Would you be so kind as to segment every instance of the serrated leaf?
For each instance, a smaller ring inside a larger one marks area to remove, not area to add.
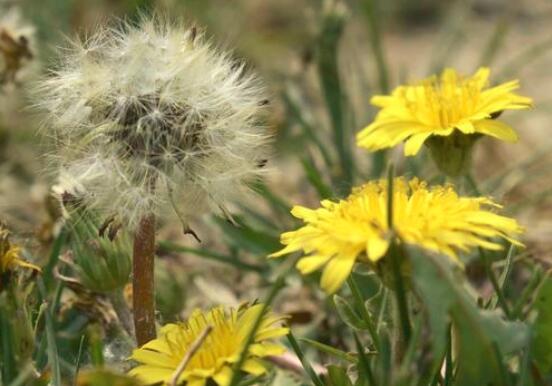
[[[478,308],[474,299],[470,296],[463,275],[456,275],[446,259],[431,255],[412,254],[413,274],[414,284],[424,303],[433,337],[434,366],[438,366],[446,348],[446,331],[448,325],[452,320],[459,346],[457,375],[455,386],[469,386],[475,384],[481,384],[502,379],[504,375],[503,366],[504,356],[521,349],[527,344],[529,334],[527,326],[520,322],[512,322],[504,320],[498,312],[482,310]]]
[[[342,321],[352,328],[358,330],[367,330],[368,326],[366,322],[360,318],[360,317],[349,303],[345,299],[338,295],[334,295],[333,300],[337,311]]]

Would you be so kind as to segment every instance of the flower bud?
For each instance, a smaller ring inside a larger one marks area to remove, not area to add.
[[[473,147],[475,143],[481,136],[480,134],[464,134],[458,131],[449,136],[432,136],[425,142],[436,165],[445,175],[452,177],[456,177],[464,175],[469,172],[471,166]]]

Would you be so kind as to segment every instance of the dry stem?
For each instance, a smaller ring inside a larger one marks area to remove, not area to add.
[[[133,254],[133,303],[134,321],[137,344],[141,346],[156,337],[155,318],[154,277],[155,237],[155,214],[150,214],[143,217],[140,222],[134,239]]]
[[[195,354],[199,349],[206,339],[212,330],[214,326],[208,325],[201,333],[189,348],[185,354],[176,370],[173,375],[169,384],[172,386],[177,386],[178,379],[185,369],[187,365]]]

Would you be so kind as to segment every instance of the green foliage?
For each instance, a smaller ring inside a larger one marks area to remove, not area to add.
[[[320,81],[324,94],[327,107],[333,127],[333,137],[340,162],[341,176],[345,182],[352,184],[353,180],[354,167],[351,149],[352,135],[346,124],[345,99],[345,94],[340,79],[340,75],[338,66],[339,44],[343,31],[346,19],[345,8],[341,2],[332,0],[326,2],[325,12],[322,19],[322,25],[319,38],[318,55],[318,68]]]
[[[542,374],[552,374],[552,279],[548,276],[540,288],[537,297],[534,309],[538,314],[534,324],[534,331],[532,339],[531,354]]]
[[[107,370],[100,369],[96,370],[90,370],[79,374],[76,384],[78,386],[138,386],[143,384],[134,378],[112,372]]]
[[[337,311],[341,319],[350,327],[357,330],[368,330],[368,324],[356,312],[353,308],[345,299],[338,295],[334,295],[333,300]]]
[[[341,366],[331,365],[328,368],[328,381],[329,379],[328,385],[331,386],[353,386],[353,385],[347,374],[346,368]]]
[[[412,259],[414,272],[413,276],[414,284],[424,302],[432,332],[433,358],[435,370],[439,368],[441,360],[447,349],[453,349],[447,346],[447,331],[452,322],[453,332],[458,341],[458,367],[456,377],[456,384],[463,386],[494,381],[509,377],[504,372],[504,358],[509,355],[525,347],[528,339],[528,327],[521,322],[505,321],[498,311],[479,310],[474,299],[470,297],[467,285],[462,277],[454,272],[453,268],[445,261],[430,255],[413,254]]]
[[[303,367],[292,377],[305,386],[543,386],[552,380],[552,281],[529,251],[518,254],[512,247],[505,257],[502,252],[487,256],[468,256],[466,271],[447,263],[444,258],[406,248],[395,252],[408,272],[385,267],[387,277],[353,273],[348,288],[324,302],[321,293],[311,288],[309,278],[305,278],[302,296],[287,301],[312,317],[306,325],[290,325],[294,332],[288,336],[288,350],[296,354]],[[266,79],[275,80],[284,112],[277,128],[278,147],[284,157],[291,154],[289,175],[304,177],[294,188],[301,204],[344,196],[356,182],[364,181],[367,176],[380,177],[386,167],[386,153],[357,156],[353,147],[354,134],[372,114],[366,97],[362,102],[362,111],[355,111],[356,86],[363,96],[390,92],[396,79],[407,78],[420,67],[402,69],[386,48],[384,22],[419,21],[419,9],[431,8],[431,21],[440,22],[432,54],[426,58],[431,70],[453,65],[467,34],[471,32],[472,2],[459,1],[448,7],[432,0],[416,6],[402,1],[382,2],[374,0],[310,1],[308,13],[302,11],[307,1],[294,4],[291,13],[312,15],[304,44],[313,55],[312,62],[304,60],[305,71],[296,76],[269,73]],[[40,279],[22,276],[0,295],[0,369],[2,385],[31,385],[136,386],[136,380],[98,367],[114,364],[123,368],[134,344],[122,325],[125,303],[121,293],[130,275],[130,238],[121,231],[113,240],[97,234],[102,222],[88,213],[58,232],[47,253],[41,250],[39,260],[45,261]],[[185,254],[187,264],[210,259],[234,270],[245,283],[272,283],[265,304],[269,306],[286,283],[298,281],[295,270],[279,271],[279,262],[265,260],[267,255],[281,248],[279,237],[282,232],[294,228],[297,223],[289,213],[293,200],[278,186],[257,182],[253,186],[258,198],[236,205],[240,213],[232,219],[214,218],[211,222],[215,242],[208,245],[159,240],[158,259]],[[517,14],[510,7],[501,13],[478,59],[481,63],[495,63],[501,78],[509,78],[550,51],[552,39],[540,37],[502,61],[506,33]],[[82,27],[90,10],[85,2],[46,0],[24,10],[35,20],[45,59],[58,34]],[[483,193],[501,197],[513,187],[550,174],[547,145],[513,165],[509,165],[467,188],[462,180],[458,185],[471,194]],[[157,303],[161,321],[178,320],[195,293],[190,278],[180,265],[175,269],[170,263],[158,264]],[[182,11],[226,34],[226,25],[216,17],[233,7],[240,12],[243,6],[196,0],[185,2],[162,2],[179,19]],[[76,306],[89,291],[101,297],[120,318],[110,324]],[[119,2],[99,2],[107,13],[119,13],[131,19],[157,6],[150,0],[127,0]],[[423,162],[426,155],[397,163],[397,170],[433,181],[443,179]],[[370,62],[357,65],[365,72],[352,85],[350,59],[361,57],[346,52],[360,35],[368,39],[352,50],[370,50]],[[232,385],[269,384],[283,378],[282,386],[289,385],[291,376],[278,377],[279,369],[259,378],[241,378],[237,370]],[[550,196],[550,190],[544,188],[508,208],[516,213]],[[9,128],[1,123],[0,149],[9,149]],[[86,291],[77,291],[59,277],[75,279]],[[301,308],[305,296],[317,305],[314,311]],[[261,43],[279,39],[276,33],[269,31]],[[451,156],[436,143],[440,159]],[[470,275],[478,263],[482,268],[478,275]],[[7,157],[2,151],[0,163]]]
[[[131,245],[128,237],[122,230],[112,237],[107,235],[100,234],[101,224],[95,220],[94,214],[89,212],[75,214],[68,226],[70,230],[70,245],[78,275],[81,282],[86,288],[96,292],[106,293],[120,289],[128,283],[131,267]]]

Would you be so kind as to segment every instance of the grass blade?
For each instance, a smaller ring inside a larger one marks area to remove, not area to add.
[[[233,374],[229,386],[237,386],[240,379],[240,371],[246,359],[249,348],[254,341],[256,333],[262,322],[264,316],[278,293],[284,286],[285,279],[293,267],[293,264],[279,276],[272,286],[271,289],[264,302],[261,310],[251,330],[248,335],[239,358],[233,367]]]
[[[186,253],[212,260],[226,264],[232,265],[238,269],[262,273],[265,271],[265,267],[244,262],[239,260],[234,257],[222,254],[205,249],[189,247],[178,245],[169,241],[159,241],[158,246],[162,252],[171,252]]]
[[[45,285],[41,277],[37,281],[38,287],[46,307],[44,311],[47,345],[47,355],[51,373],[51,386],[61,386],[61,376],[60,365],[58,356],[58,352],[55,329],[55,324],[53,318],[52,309],[46,300],[47,296]]]
[[[339,158],[341,166],[341,174],[349,186],[353,181],[353,161],[351,147],[351,136],[346,127],[344,105],[345,95],[342,86],[339,73],[338,60],[338,48],[345,24],[345,11],[343,3],[335,1],[330,1],[323,18],[321,35],[319,36],[318,53],[318,69],[320,81],[323,91],[326,104],[332,124],[333,130],[333,138]]]
[[[316,386],[324,386],[323,382],[315,372],[310,364],[306,359],[297,341],[293,335],[291,331],[290,331],[287,337],[290,344],[292,348],[302,364],[305,371],[312,381]]]

